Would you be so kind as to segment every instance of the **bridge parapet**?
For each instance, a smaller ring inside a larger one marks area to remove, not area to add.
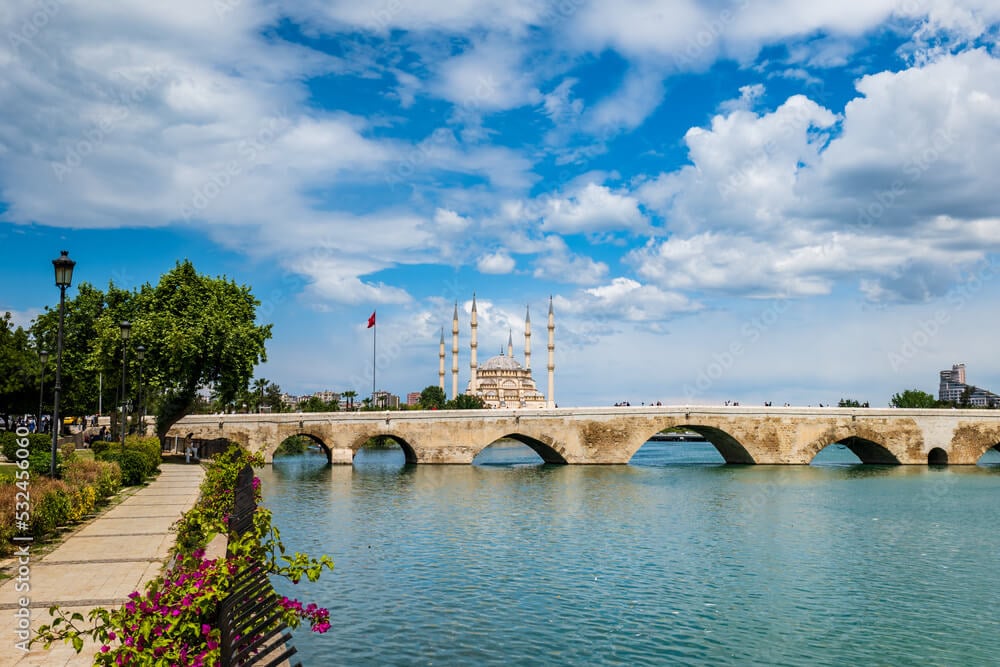
[[[629,407],[557,408],[522,410],[481,410],[191,415],[176,423],[167,435],[205,439],[228,438],[270,459],[278,445],[290,435],[304,435],[323,445],[332,463],[348,463],[369,438],[390,437],[399,442],[409,463],[468,464],[484,448],[504,437],[515,438],[533,448],[546,462],[577,464],[625,464],[652,434],[671,427],[683,427],[703,434],[729,463],[808,464],[819,450],[832,443],[844,443],[865,463],[927,464],[930,459],[958,464],[975,464],[985,451],[1000,444],[1000,411],[970,410],[916,410],[865,408],[834,408],[678,406],[637,406]]]

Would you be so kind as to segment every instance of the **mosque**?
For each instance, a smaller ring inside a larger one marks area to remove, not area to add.
[[[531,339],[530,310],[526,309],[525,326],[524,367],[515,359],[513,354],[512,333],[508,336],[507,350],[486,360],[480,368],[477,363],[478,329],[476,298],[473,294],[470,319],[471,334],[470,345],[470,378],[465,393],[481,397],[488,408],[539,408],[554,407],[554,314],[550,296],[547,327],[548,332],[547,397],[538,390],[531,371]],[[456,303],[452,326],[452,385],[451,399],[458,395],[459,380],[458,345],[459,324],[458,311]],[[442,329],[439,351],[439,387],[445,391],[445,341]]]

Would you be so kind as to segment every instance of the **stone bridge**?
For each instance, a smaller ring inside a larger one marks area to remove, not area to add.
[[[322,446],[332,464],[350,464],[358,451],[370,438],[387,437],[399,442],[408,463],[469,464],[482,449],[503,438],[512,438],[530,447],[548,464],[625,464],[653,433],[675,426],[699,433],[715,446],[728,464],[808,464],[821,449],[835,442],[845,445],[865,464],[974,464],[989,448],[1000,448],[1000,411],[984,410],[841,408],[659,406],[655,407],[560,408],[548,409],[189,415],[175,424],[167,438],[227,439],[263,455],[268,463],[279,444],[289,436],[304,435]]]

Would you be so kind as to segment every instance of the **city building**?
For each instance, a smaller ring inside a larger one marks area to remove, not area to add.
[[[407,406],[414,406],[418,405],[421,397],[421,392],[409,392],[407,395],[407,400],[406,402]]]
[[[488,358],[480,368],[477,361],[478,351],[478,315],[475,295],[473,295],[470,317],[470,378],[464,393],[481,397],[488,408],[537,408],[554,407],[554,315],[551,297],[549,303],[547,328],[548,332],[547,363],[548,396],[538,390],[531,371],[531,333],[530,310],[526,310],[525,324],[524,365],[514,358],[512,332],[508,337],[506,354],[502,348],[499,355]],[[458,343],[459,324],[457,304],[453,314],[452,336],[452,384],[451,399],[458,395],[459,380]],[[439,387],[445,391],[445,344],[443,328],[439,346]]]
[[[312,395],[318,398],[325,403],[329,403],[335,401],[339,402],[341,397],[339,392],[336,392],[328,390],[324,390],[313,393],[315,394]]]
[[[958,404],[963,402],[963,396],[967,396],[968,404],[973,407],[1000,407],[1000,396],[984,389],[966,383],[966,369],[965,364],[954,364],[950,370],[940,370],[939,393],[939,400],[952,402]]]
[[[379,390],[381,391],[375,391],[372,396],[373,407],[379,409],[398,410],[400,406],[400,397],[387,391]]]

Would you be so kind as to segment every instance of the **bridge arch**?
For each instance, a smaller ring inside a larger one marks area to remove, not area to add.
[[[522,433],[512,432],[495,439],[479,448],[475,454],[477,455],[496,442],[505,438],[517,441],[527,446],[533,451],[547,464],[568,464],[567,459],[556,449],[543,441]]]
[[[399,445],[403,453],[406,464],[414,464],[418,463],[418,457],[415,449],[412,444],[402,437],[392,432],[366,432],[357,435],[350,441],[349,446],[353,460],[356,456],[358,452],[369,440],[380,439],[391,439]]]
[[[939,447],[933,447],[928,454],[928,465],[946,465],[948,462],[948,455],[946,451]]]
[[[830,428],[803,448],[804,459],[807,463],[813,461],[818,453],[832,444],[844,445],[859,459],[862,464],[897,465],[901,463],[897,456],[887,447],[873,439],[875,432],[870,433],[861,429],[841,426],[841,427]]]
[[[717,449],[727,464],[753,464],[757,462],[742,443],[729,433],[717,427],[697,424],[680,424],[679,426],[700,434]]]
[[[836,444],[840,444],[844,445],[858,457],[862,464],[899,465],[900,461],[890,450],[881,444],[869,439],[854,435],[836,441]]]

